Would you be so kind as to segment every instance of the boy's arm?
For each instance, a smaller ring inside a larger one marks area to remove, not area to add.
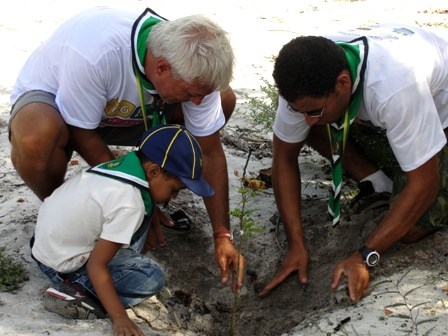
[[[130,320],[117,294],[108,268],[108,264],[112,259],[121,247],[121,244],[116,243],[102,239],[99,239],[94,248],[87,264],[87,271],[91,282],[101,303],[113,321],[114,327],[114,335],[131,334],[133,335],[144,336],[142,332],[134,322]]]

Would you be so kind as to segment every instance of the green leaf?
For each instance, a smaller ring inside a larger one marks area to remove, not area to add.
[[[418,327],[418,325],[430,322],[434,322],[438,320],[438,317],[434,317],[436,318],[431,318],[423,320],[418,321],[416,324]]]
[[[397,287],[398,287],[402,280],[409,274],[411,270],[407,270],[401,277],[398,281],[397,283]]]
[[[408,306],[404,303],[396,303],[392,304],[389,305],[383,307],[385,308],[390,308],[403,306],[407,307]]]
[[[413,306],[412,306],[411,310],[413,310],[413,309],[423,305],[425,305],[429,303],[431,303],[431,301],[425,301],[427,302],[422,302],[417,304]]]
[[[426,285],[421,285],[419,286],[414,288],[405,293],[405,294],[402,296],[406,298],[409,294],[416,290],[425,286]]]
[[[379,293],[379,295],[390,294],[399,294],[401,293],[397,290],[390,290],[392,291],[387,291]]]
[[[372,289],[382,284],[387,283],[391,283],[393,282],[389,279],[384,279],[386,280],[382,280],[378,282],[371,284],[370,288]]]

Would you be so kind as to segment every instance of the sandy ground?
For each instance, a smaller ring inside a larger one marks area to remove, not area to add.
[[[9,116],[9,95],[20,67],[31,52],[63,21],[74,13],[96,5],[122,7],[139,11],[148,6],[170,19],[194,13],[203,13],[214,19],[228,31],[236,54],[237,64],[232,86],[238,95],[238,106],[233,118],[223,132],[224,138],[236,140],[237,146],[226,145],[230,178],[231,208],[237,207],[240,198],[237,192],[239,181],[233,174],[234,170],[242,171],[247,159],[246,143],[261,143],[266,148],[250,158],[248,173],[255,177],[260,169],[270,166],[270,133],[259,132],[247,115],[249,107],[244,95],[258,96],[263,78],[271,81],[273,58],[284,43],[299,34],[316,34],[378,22],[403,22],[423,25],[448,24],[448,8],[445,1],[296,1],[228,1],[220,3],[209,1],[109,1],[16,0],[0,11],[0,41],[3,47],[0,68],[0,245],[7,247],[7,253],[24,263],[30,277],[21,290],[14,294],[0,292],[0,334],[13,336],[40,335],[111,335],[111,321],[76,321],[64,319],[43,309],[39,292],[49,284],[29,256],[28,241],[34,229],[37,212],[36,200],[14,171],[10,160],[6,126]],[[371,292],[357,305],[347,301],[344,285],[333,293],[330,288],[330,274],[334,265],[361,244],[371,228],[382,218],[384,212],[376,212],[357,217],[345,217],[338,229],[330,230],[325,212],[325,200],[328,176],[320,169],[324,164],[321,158],[309,151],[302,172],[304,191],[304,224],[311,255],[311,283],[307,286],[299,286],[294,275],[264,300],[258,298],[257,291],[272,278],[286,248],[284,232],[276,219],[276,209],[271,188],[253,198],[249,204],[264,231],[243,247],[248,266],[238,314],[238,335],[447,335],[448,315],[446,287],[448,276],[446,267],[448,234],[445,230],[413,246],[397,245],[385,254],[380,267],[372,272]],[[185,192],[177,203],[192,215],[194,223],[193,232],[183,236],[167,235],[168,247],[154,252],[151,256],[165,267],[169,280],[162,294],[128,311],[147,335],[227,335],[233,298],[228,288],[219,284],[218,271],[213,259],[211,232],[201,200]],[[69,177],[85,167],[84,161],[75,156],[79,164],[69,166]],[[345,187],[348,191],[353,185],[349,180]]]

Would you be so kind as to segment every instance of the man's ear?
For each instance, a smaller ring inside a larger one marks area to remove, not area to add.
[[[342,89],[346,89],[347,88],[351,89],[352,82],[351,80],[351,76],[348,70],[343,70],[338,76],[336,80],[336,88]]]
[[[156,72],[157,76],[162,77],[163,77],[170,74],[171,72],[171,67],[167,60],[163,58],[161,58],[156,60]]]

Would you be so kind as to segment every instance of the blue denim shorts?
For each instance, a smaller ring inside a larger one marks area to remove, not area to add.
[[[125,249],[120,249],[108,265],[114,286],[121,302],[126,307],[130,305],[135,305],[144,300],[156,294],[163,288],[165,281],[165,276],[161,266],[154,261],[140,253],[143,248],[149,226],[150,219],[146,217],[138,231],[135,233],[130,246]],[[91,283],[87,272],[86,265],[75,271],[70,273],[60,273],[45,265],[35,259],[41,271],[55,284],[68,280],[80,284],[89,292],[97,298],[95,290]],[[33,237],[30,245],[33,245]]]

